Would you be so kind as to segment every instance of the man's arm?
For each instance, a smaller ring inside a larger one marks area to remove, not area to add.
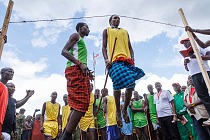
[[[103,112],[106,113],[107,113],[107,98],[105,96],[103,99]]]
[[[208,35],[210,35],[210,29],[194,29],[189,26],[186,26],[185,29],[187,31],[198,33]]]
[[[202,60],[210,60],[210,51],[207,51],[205,55],[206,56],[201,56]]]
[[[172,111],[174,118],[173,116],[173,120],[175,123],[178,119],[177,120],[176,109],[174,104],[174,100],[171,100],[170,102],[172,107]]]
[[[104,59],[106,66],[108,69],[111,68],[111,62],[109,61],[112,61],[108,59],[107,50],[107,36],[108,38],[107,34],[107,30],[106,28],[103,32],[102,38],[103,36],[102,43],[102,51]]]
[[[26,90],[27,95],[21,100],[16,102],[16,108],[18,108],[24,105],[28,100],[34,93],[34,90]]]
[[[205,43],[200,40],[193,32],[192,34],[193,36],[198,45],[202,48],[208,48],[206,47],[210,46],[210,40],[209,40],[206,42]]]
[[[62,55],[67,59],[76,64],[79,65],[79,63],[77,59],[70,54],[69,50],[76,44],[79,39],[79,35],[77,33],[73,33],[75,34],[72,34],[66,44],[62,50],[61,55]]]
[[[58,130],[59,134],[58,134],[59,136],[62,132],[62,128],[61,119],[62,121],[60,114],[60,108],[61,108],[59,104],[58,118],[57,116],[58,128]]]
[[[44,118],[46,107],[46,101],[43,105],[42,110],[40,124],[40,130],[43,134],[44,132],[43,124],[44,122]]]
[[[128,35],[128,44],[130,52],[131,58],[134,62],[134,52],[130,41],[129,34]]]

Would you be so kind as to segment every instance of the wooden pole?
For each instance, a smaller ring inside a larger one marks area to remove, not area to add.
[[[190,40],[193,50],[197,60],[203,76],[204,78],[204,80],[208,89],[208,90],[210,94],[210,80],[207,72],[202,59],[199,52],[198,48],[195,42],[191,32],[187,31],[188,36]],[[183,10],[181,8],[178,10],[182,20],[185,27],[188,26],[188,23],[185,17]]]
[[[3,48],[5,42],[4,41],[4,37],[7,33],[7,31],[11,15],[14,2],[11,0],[10,0],[8,4],[7,10],[6,13],[4,20],[3,26],[2,29],[1,33],[2,32],[0,35],[0,59],[1,59]]]

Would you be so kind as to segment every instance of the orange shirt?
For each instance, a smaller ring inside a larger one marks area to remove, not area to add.
[[[1,82],[0,83],[0,124],[2,125],[4,121],[4,118],[5,116],[8,103],[8,99],[9,95],[8,94],[8,90],[6,86]]]
[[[39,120],[35,120],[33,124],[32,136],[31,140],[44,140],[44,135],[45,134],[41,133],[40,128],[40,121]]]

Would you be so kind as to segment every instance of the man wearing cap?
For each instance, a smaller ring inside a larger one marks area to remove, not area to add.
[[[172,84],[174,91],[177,93],[174,96],[174,102],[176,110],[176,112],[177,116],[180,121],[177,122],[178,129],[182,140],[186,140],[190,138],[193,138],[194,140],[198,140],[198,139],[193,123],[191,118],[187,111],[185,106],[184,103],[184,93],[185,92],[181,91],[181,87],[179,83],[174,83]]]
[[[21,140],[21,138],[22,130],[24,126],[23,125],[25,121],[25,115],[24,114],[26,110],[23,108],[21,108],[18,115],[16,117],[17,121],[16,119],[16,127],[18,134],[18,139],[16,140]]]
[[[210,97],[208,91],[208,89],[205,83],[205,81],[203,77],[199,66],[196,58],[194,54],[190,54],[190,58],[186,58],[184,61],[185,69],[190,72],[189,73],[192,78],[195,88],[199,98],[200,98],[204,105],[209,115],[210,115]],[[210,76],[210,68],[207,60],[210,60],[210,54],[209,50],[198,47],[198,50],[200,54],[203,61],[204,66],[209,76]],[[187,50],[190,46],[191,48],[191,44],[188,37],[187,39],[180,40],[180,43],[184,45]],[[203,122],[204,125],[210,125],[210,117],[207,121]],[[193,34],[195,39],[197,38],[195,34]]]

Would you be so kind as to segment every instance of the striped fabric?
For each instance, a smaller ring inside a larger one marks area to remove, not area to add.
[[[86,112],[88,109],[89,104],[90,100],[90,84],[89,77],[85,77],[82,72],[78,65],[74,65],[76,66],[71,66],[66,68],[65,72],[65,76],[67,80],[67,86],[68,96],[68,100],[69,106],[74,109],[81,112]]]
[[[112,66],[109,71],[109,75],[112,80],[113,84],[113,89],[115,90],[119,90],[125,88],[129,89],[130,88],[134,88],[135,86],[135,80],[137,80],[144,76],[145,74],[143,70],[132,65],[125,61],[119,61],[119,60],[117,61],[112,63]]]

